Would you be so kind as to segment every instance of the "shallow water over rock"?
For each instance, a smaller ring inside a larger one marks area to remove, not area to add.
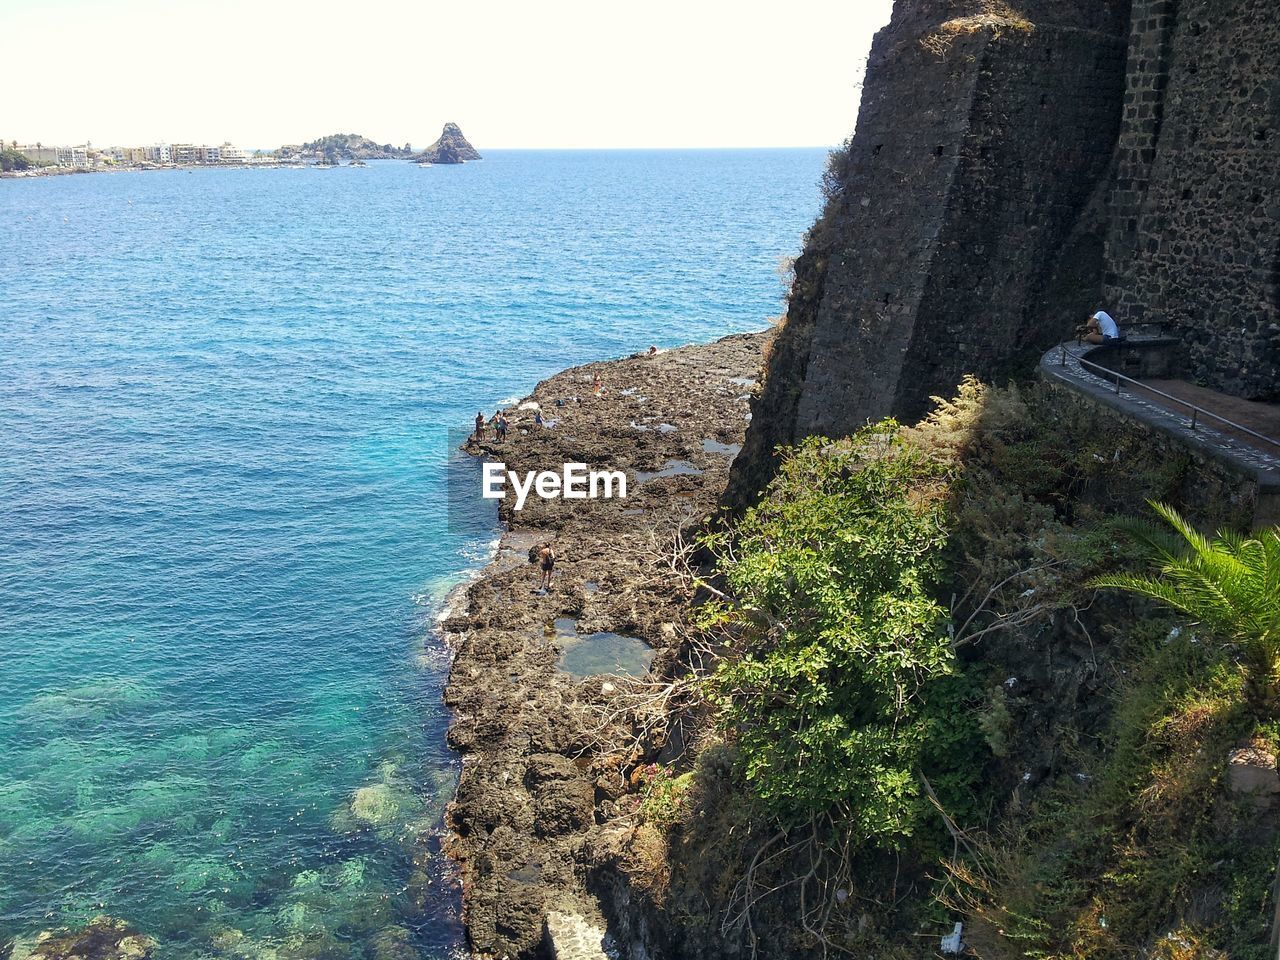
[[[636,476],[637,482],[641,484],[657,479],[681,475],[689,475],[698,476],[705,472],[689,461],[676,459],[666,461],[665,465],[659,471],[637,471]]]
[[[707,438],[702,441],[702,448],[705,453],[721,455],[732,459],[741,451],[742,445],[738,443],[725,444],[712,438]]]
[[[643,676],[647,673],[657,652],[641,639],[606,631],[583,634],[578,632],[576,619],[564,617],[556,620],[546,628],[548,639],[560,649],[558,664],[561,669],[576,676],[584,677],[606,674],[616,674],[630,676]]]
[[[576,676],[584,677],[607,674],[641,677],[647,674],[657,653],[642,640],[610,632],[601,632],[581,636],[577,642],[566,645],[559,658],[559,665],[561,669]]]

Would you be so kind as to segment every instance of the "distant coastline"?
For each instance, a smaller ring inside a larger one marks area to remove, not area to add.
[[[19,171],[0,171],[0,179],[22,179],[91,174],[132,173],[143,172],[218,169],[266,169],[299,168],[310,166],[317,166],[323,169],[331,165],[321,164],[307,164],[270,160],[269,161],[214,164],[171,164],[159,165],[149,164],[124,166],[114,165],[103,165],[85,168],[52,166],[31,168]]]
[[[378,159],[404,160],[423,165],[453,165],[483,159],[455,123],[446,123],[439,138],[424,151],[415,152],[409,142],[398,148],[389,143],[379,143],[359,134],[331,134],[303,144],[287,144],[274,150],[247,151],[227,141],[219,145],[183,143],[172,145],[162,142],[146,146],[116,146],[95,149],[89,142],[78,146],[51,146],[0,141],[0,177],[11,178],[131,170],[215,168],[306,167],[366,166],[366,161]]]
[[[34,167],[20,171],[0,171],[0,179],[22,179],[91,174],[111,174],[168,171],[282,169],[331,169],[339,167],[368,167],[367,161],[359,160],[342,163],[305,162],[271,159],[233,163],[145,164],[124,166],[105,164],[87,168],[50,166],[46,167]],[[436,164],[413,161],[387,161],[392,162],[409,162],[419,166],[432,166]]]

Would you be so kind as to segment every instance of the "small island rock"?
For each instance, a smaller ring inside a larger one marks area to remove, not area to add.
[[[468,161],[481,159],[481,155],[466,139],[457,125],[451,122],[445,124],[440,138],[424,151],[413,158],[417,163],[442,164],[458,164]]]
[[[379,144],[359,134],[343,134],[339,133],[326,136],[301,145],[286,145],[273,152],[278,159],[334,165],[344,162],[365,161],[372,159],[405,159],[411,156],[412,152],[408,144],[398,148],[390,144]]]

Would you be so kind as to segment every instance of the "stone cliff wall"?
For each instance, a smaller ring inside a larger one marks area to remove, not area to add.
[[[1280,69],[1280,19],[1274,0],[1134,0],[1122,130],[1117,149],[1117,174],[1109,235],[1107,293],[1119,319],[1161,321],[1189,345],[1195,376],[1205,383],[1245,397],[1280,400]]]
[[[1086,0],[952,0],[897,0],[892,21],[874,42],[855,137],[831,162],[828,203],[796,265],[796,279],[729,496],[736,504],[748,503],[772,473],[772,448],[814,434],[841,435],[886,415],[915,419],[933,394],[949,394],[966,373],[992,378],[1029,364],[1098,305],[1107,305],[1121,322],[1160,318],[1190,346],[1195,376],[1210,385],[1251,397],[1276,396],[1280,347],[1280,72],[1280,26],[1273,0]]]

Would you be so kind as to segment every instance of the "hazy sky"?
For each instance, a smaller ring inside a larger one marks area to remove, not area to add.
[[[862,70],[872,34],[888,20],[892,0],[643,0],[637,4],[606,0],[192,0],[0,0],[0,58],[5,77],[0,102],[0,137],[24,142],[117,144],[230,140],[244,147],[272,147],[335,132],[358,132],[381,142],[429,144],[447,119],[456,121],[477,147],[828,146],[843,140],[854,128]]]

